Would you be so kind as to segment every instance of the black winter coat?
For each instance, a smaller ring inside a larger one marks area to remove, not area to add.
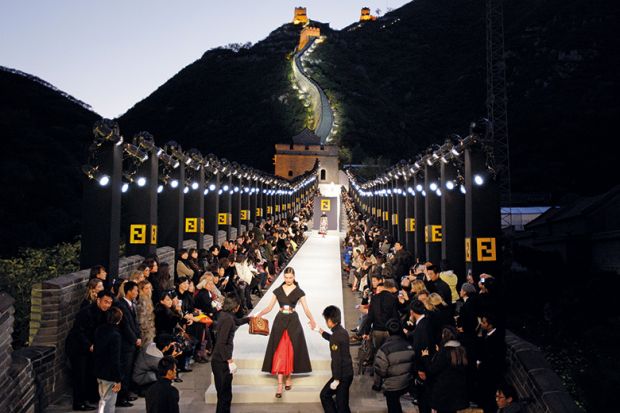
[[[389,319],[399,319],[398,305],[398,301],[394,295],[387,290],[383,290],[379,294],[373,295],[369,308],[368,313],[366,326],[363,332],[365,334],[369,334],[370,330],[386,331],[386,324]]]
[[[121,358],[121,335],[116,325],[107,324],[103,324],[95,331],[94,362],[94,373],[97,378],[118,383],[122,381]]]
[[[467,408],[469,404],[467,390],[467,367],[463,365],[459,366],[452,366],[450,358],[449,348],[443,347],[433,358],[430,365],[429,378],[431,385],[431,407],[439,411],[454,411]]]
[[[75,318],[74,324],[67,337],[66,346],[66,350],[68,355],[79,354],[89,354],[89,347],[94,344],[96,328],[105,323],[105,312],[100,310],[96,303],[90,305],[81,309],[77,314]]]

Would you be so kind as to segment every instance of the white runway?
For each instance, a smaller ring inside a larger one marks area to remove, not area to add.
[[[274,376],[260,372],[269,336],[250,335],[246,324],[236,331],[233,358],[239,369],[233,379],[233,403],[318,403],[320,390],[324,384],[331,377],[329,345],[317,332],[311,330],[302,307],[299,303],[296,308],[303,327],[313,371],[309,374],[294,375],[293,390],[285,392],[280,400],[274,398],[277,382]],[[336,305],[343,311],[343,306],[339,235],[337,231],[332,231],[324,238],[312,231],[309,237],[288,265],[295,269],[297,281],[306,294],[306,299],[310,310],[318,326],[327,329],[321,313],[327,305]],[[283,283],[283,277],[281,273],[249,315],[253,315],[265,308],[273,296],[272,291]],[[212,403],[216,401],[214,385],[205,392],[206,403]],[[269,320],[271,326],[279,308],[277,303],[270,313],[264,317]]]
[[[313,231],[298,253],[293,258],[288,265],[294,268],[299,286],[306,294],[306,299],[317,325],[327,330],[325,323],[321,314],[324,308],[329,305],[336,305],[343,311],[342,287],[339,239],[337,231],[332,231],[324,238]],[[268,341],[268,336],[249,335],[247,328],[243,327],[236,332],[234,359],[240,359],[260,357],[261,361]],[[301,304],[296,308],[303,326],[311,360],[330,359],[328,344],[317,332],[311,330]],[[284,279],[281,274],[253,310],[251,315],[256,314],[267,306],[273,295],[272,290],[281,285]],[[265,316],[272,324],[278,309],[277,303],[271,312]]]

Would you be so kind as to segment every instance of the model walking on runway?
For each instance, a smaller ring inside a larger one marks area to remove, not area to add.
[[[295,270],[291,267],[287,267],[284,271],[284,283],[274,290],[272,299],[266,308],[259,312],[256,316],[261,317],[271,311],[277,301],[280,307],[279,312],[276,316],[271,331],[263,364],[262,371],[277,375],[278,379],[278,385],[275,397],[282,398],[282,385],[287,391],[292,388],[291,373],[307,373],[312,371],[303,329],[295,308],[298,302],[301,304],[308,319],[311,329],[315,329],[316,323],[306,303],[305,294],[295,280]],[[285,378],[286,382],[282,383]]]
[[[320,218],[319,224],[320,222],[319,234],[323,236],[323,239],[327,233],[329,226],[328,222],[328,218],[325,212],[323,212]]]

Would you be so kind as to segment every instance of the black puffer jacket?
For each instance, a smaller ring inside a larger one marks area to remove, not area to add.
[[[384,379],[383,387],[385,391],[397,391],[405,389],[409,387],[412,379],[414,352],[412,345],[404,338],[400,336],[389,336],[376,354],[374,365],[375,373]]]

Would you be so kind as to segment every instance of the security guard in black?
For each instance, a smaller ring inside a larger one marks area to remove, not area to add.
[[[353,380],[354,375],[351,357],[349,347],[349,336],[346,330],[339,323],[335,324],[328,322],[328,326],[332,329],[332,335],[321,330],[322,337],[329,341],[331,360],[331,365],[332,377],[325,385],[320,394],[321,402],[325,412],[329,413],[333,412],[344,413],[350,412],[349,405],[349,389]]]

